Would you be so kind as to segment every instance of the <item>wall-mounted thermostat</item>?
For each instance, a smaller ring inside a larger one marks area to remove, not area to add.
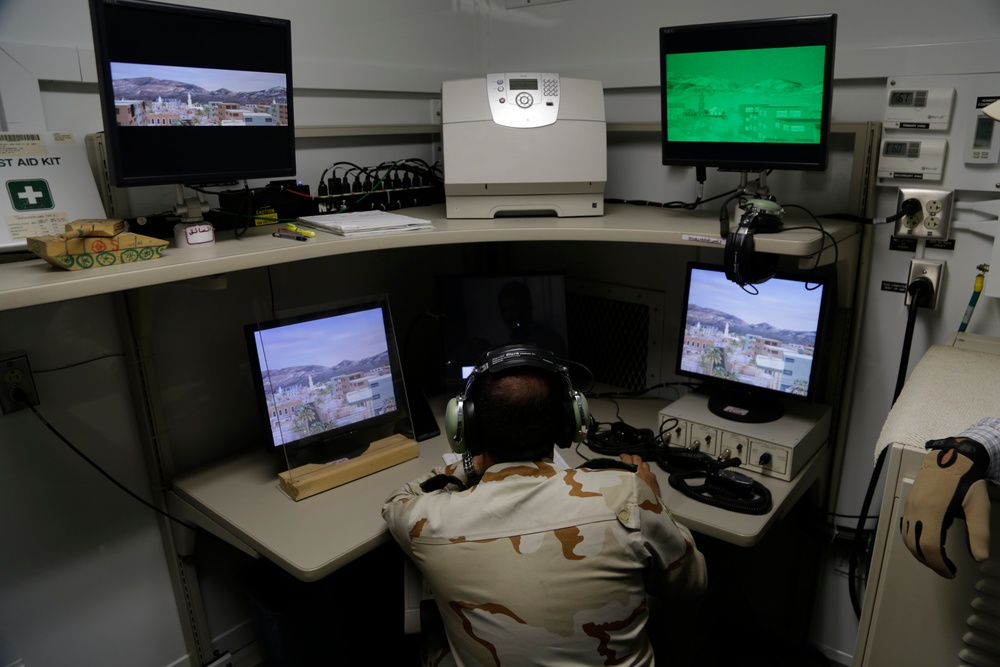
[[[967,137],[964,158],[966,163],[973,164],[996,164],[1000,155],[1000,123],[984,114],[981,109],[998,100],[1000,96],[981,96],[976,98],[976,104],[967,133]]]
[[[942,177],[947,149],[947,141],[943,139],[882,139],[878,168],[878,178],[914,180],[939,181]]]
[[[955,88],[901,88],[896,86],[894,81],[890,80],[887,87],[887,96],[883,122],[884,127],[888,129],[931,130],[947,130],[950,124],[955,96]]]

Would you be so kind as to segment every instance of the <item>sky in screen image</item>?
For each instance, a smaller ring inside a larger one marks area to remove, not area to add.
[[[807,290],[804,283],[797,281],[785,281],[773,279],[756,286],[759,291],[757,295],[749,294],[736,284],[728,280],[723,272],[700,270],[693,270],[689,303],[720,311],[737,317],[750,324],[767,323],[777,328],[798,331],[815,331],[822,295],[822,288]]]
[[[377,308],[340,315],[334,318],[325,318],[256,332],[261,368],[280,369],[298,366],[317,365],[332,367],[345,360],[358,360],[386,352],[387,344],[381,309]]]
[[[182,67],[146,64],[113,62],[111,66],[112,80],[118,80],[149,77],[195,85],[212,92],[224,88],[233,92],[252,92],[286,85],[285,75],[281,73]]]

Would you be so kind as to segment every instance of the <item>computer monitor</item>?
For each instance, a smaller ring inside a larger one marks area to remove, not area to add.
[[[837,14],[818,15],[665,27],[659,30],[661,112],[662,116],[662,160],[664,165],[715,167],[734,171],[761,172],[773,169],[822,170],[827,166]]]
[[[728,420],[755,423],[771,422],[783,415],[785,400],[814,401],[821,393],[823,362],[826,357],[825,338],[832,285],[823,276],[780,274],[749,291],[728,280],[723,267],[691,262],[687,267],[681,322],[683,326],[675,368],[677,374],[701,381],[700,390],[709,394],[708,408],[715,414]]]
[[[534,344],[563,359],[568,357],[567,315],[565,277],[562,273],[536,273],[526,274],[510,273],[481,275],[439,276],[436,280],[436,294],[442,315],[442,342],[445,385],[450,389],[461,386],[485,351],[510,343]]]
[[[373,440],[388,435],[387,426],[406,417],[406,396],[387,297],[379,296],[352,302],[344,302],[314,312],[245,325],[245,335],[260,419],[268,448],[282,455],[291,467],[308,463],[320,463],[349,458],[362,454]]]
[[[291,23],[284,19],[167,4],[145,0],[90,0],[99,90],[111,180],[117,186],[223,184],[242,179],[288,177],[296,175],[292,86]]]

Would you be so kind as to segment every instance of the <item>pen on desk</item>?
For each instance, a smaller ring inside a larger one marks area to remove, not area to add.
[[[279,231],[277,232],[273,232],[271,236],[282,238],[284,238],[301,241],[307,241],[308,238],[299,234],[293,233],[286,233]]]

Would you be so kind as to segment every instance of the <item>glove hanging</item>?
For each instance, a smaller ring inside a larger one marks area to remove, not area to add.
[[[943,577],[953,579],[957,569],[946,553],[945,544],[947,532],[956,518],[965,519],[967,526],[969,552],[978,563],[989,556],[989,536],[990,502],[984,477],[990,462],[989,454],[981,444],[973,440],[952,438],[928,441],[926,446],[930,450],[923,459],[921,468],[907,497],[900,521],[900,531],[906,546],[917,559]]]

